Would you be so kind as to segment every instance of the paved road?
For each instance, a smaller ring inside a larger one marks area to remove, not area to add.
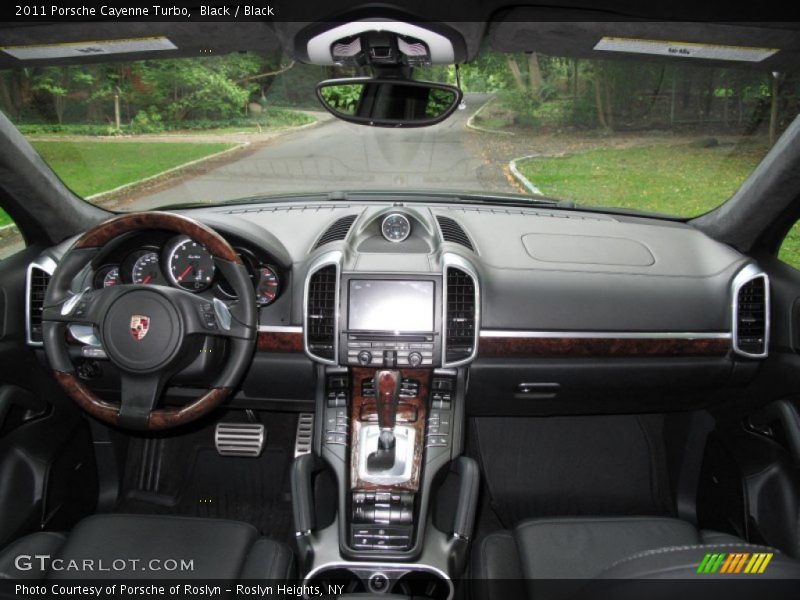
[[[334,119],[313,128],[290,133],[243,157],[198,176],[178,181],[175,185],[127,203],[125,209],[145,209],[182,202],[216,202],[260,194],[363,189],[450,189],[474,191],[512,191],[496,166],[488,166],[480,158],[481,137],[487,135],[468,130],[465,126],[467,119],[488,99],[488,95],[474,94],[466,97],[466,109],[458,111],[443,123],[427,128],[393,130],[353,125]]]

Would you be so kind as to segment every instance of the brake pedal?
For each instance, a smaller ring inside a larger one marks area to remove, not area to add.
[[[265,444],[266,434],[264,425],[259,423],[217,423],[214,438],[217,452],[222,456],[251,457],[258,457],[261,453]]]
[[[295,457],[310,453],[312,449],[314,422],[314,417],[313,413],[301,413],[298,418],[295,448]]]

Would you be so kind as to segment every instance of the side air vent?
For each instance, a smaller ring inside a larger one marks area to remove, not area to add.
[[[742,355],[752,357],[766,357],[768,349],[769,321],[769,284],[767,275],[758,271],[753,267],[747,267],[736,277],[734,290],[735,294],[734,301],[733,346],[735,351]]]
[[[449,217],[437,215],[437,219],[444,241],[459,244],[467,248],[472,251],[474,251],[472,243],[464,230],[456,221]]]
[[[457,364],[472,358],[476,352],[477,338],[477,312],[478,300],[475,279],[463,269],[449,265],[446,269],[445,343],[445,358],[444,363],[448,365]]]
[[[358,215],[353,214],[342,217],[336,220],[323,234],[313,248],[316,249],[326,244],[336,241],[345,240],[351,228]]]
[[[28,330],[28,344],[41,345],[43,340],[42,333],[42,315],[45,296],[49,282],[51,277],[50,273],[35,265],[31,265],[28,274],[27,304]]]
[[[326,362],[333,362],[336,358],[336,311],[338,299],[337,288],[337,266],[333,264],[328,264],[313,272],[307,282],[306,313],[306,322],[305,326],[307,350],[309,354]]]

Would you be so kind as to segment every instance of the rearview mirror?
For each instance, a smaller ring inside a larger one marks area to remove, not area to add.
[[[462,93],[458,88],[444,84],[400,79],[351,78],[322,81],[317,87],[317,96],[324,108],[338,118],[354,123],[382,127],[419,127],[432,125],[443,121],[457,108],[462,98]]]

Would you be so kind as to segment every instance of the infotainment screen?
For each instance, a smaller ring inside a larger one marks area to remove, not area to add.
[[[349,290],[349,317],[348,326],[349,330],[365,331],[408,332],[430,332],[434,330],[434,281],[384,280],[351,280]]]

